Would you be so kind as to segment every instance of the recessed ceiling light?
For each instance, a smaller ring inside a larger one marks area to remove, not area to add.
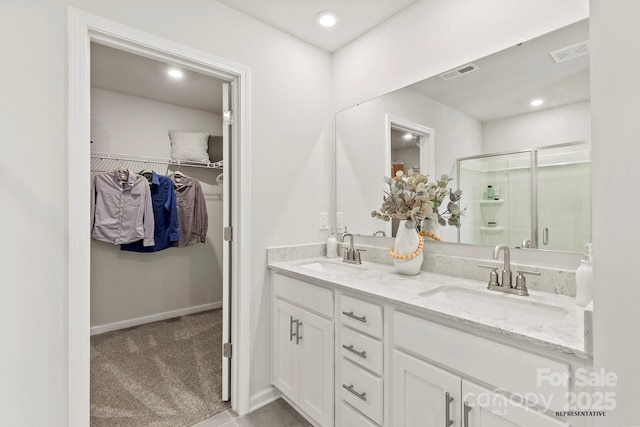
[[[403,135],[403,139],[405,140],[409,140],[413,139],[414,135],[410,133],[406,133]]]
[[[172,68],[168,70],[169,77],[170,75],[172,78],[179,79],[183,77],[183,72],[177,69],[173,68]]]
[[[530,102],[530,106],[537,107],[543,104],[544,102],[544,100],[542,99],[535,99]]]
[[[317,16],[317,20],[320,25],[324,27],[332,27],[336,25],[338,18],[337,14],[333,11],[327,10],[328,11],[323,11],[318,14]]]

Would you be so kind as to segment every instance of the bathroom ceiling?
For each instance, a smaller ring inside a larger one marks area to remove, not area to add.
[[[298,0],[218,0],[218,1],[294,36],[330,52],[335,51],[417,1],[418,0],[316,0],[312,1]],[[338,22],[336,26],[331,28],[322,28],[316,20],[316,15],[323,10],[332,10],[338,14]]]
[[[167,73],[171,66],[161,62],[95,43],[91,43],[91,86],[98,88],[140,97],[217,114],[222,114],[222,81],[213,77],[187,70],[181,70],[184,76],[180,79],[171,79]]]
[[[590,99],[589,70],[590,55],[586,55],[558,63],[552,59],[550,52],[589,40],[589,20],[584,20],[513,47],[477,60],[473,62],[479,69],[449,80],[436,76],[426,79],[409,87],[482,122],[522,114]],[[529,103],[536,98],[544,99],[545,103],[536,109]]]

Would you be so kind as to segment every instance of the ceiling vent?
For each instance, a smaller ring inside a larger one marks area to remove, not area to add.
[[[586,55],[590,54],[589,46],[589,42],[588,40],[573,45],[550,52],[551,57],[553,58],[556,63],[564,62]]]
[[[479,67],[472,63],[467,64],[455,69],[448,71],[439,75],[442,79],[447,80],[451,80],[461,76],[475,71],[479,69]]]

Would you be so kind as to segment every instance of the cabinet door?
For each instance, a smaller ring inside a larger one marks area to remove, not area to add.
[[[467,380],[462,380],[463,422],[465,418],[464,412],[468,411],[466,423],[462,423],[463,427],[532,427],[568,427],[572,425],[557,418],[550,417],[524,405],[516,402],[490,390],[479,386]]]
[[[297,328],[298,336],[300,365],[299,363],[300,386],[298,398],[298,404],[300,408],[316,421],[321,426],[328,426],[333,425],[333,410],[334,404],[333,400],[334,376],[333,364],[334,354],[334,341],[333,322],[306,311],[301,311],[301,322]]]
[[[461,378],[428,363],[394,349],[392,360],[392,388],[391,392],[392,400],[392,426],[397,427],[441,427],[447,425],[447,413],[454,426],[460,426],[460,411],[462,404],[460,399],[461,387]],[[449,396],[449,401],[447,401],[447,392]]]
[[[299,381],[298,372],[298,346],[296,343],[296,337],[291,335],[296,332],[296,321],[300,319],[300,310],[290,304],[276,298],[274,303],[273,324],[273,342],[272,383],[285,395],[295,403],[298,401],[298,385]]]

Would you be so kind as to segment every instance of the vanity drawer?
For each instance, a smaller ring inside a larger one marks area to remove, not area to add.
[[[400,312],[394,311],[392,324],[393,336],[393,344],[446,367],[459,372],[466,377],[471,377],[508,392],[525,396],[533,392],[538,395],[544,395],[546,399],[551,399],[550,410],[563,410],[567,402],[570,381],[555,387],[547,380],[549,372],[557,379],[559,374],[569,378],[571,367],[569,363],[551,359],[502,344]]]
[[[344,295],[340,295],[339,316],[342,324],[358,330],[377,338],[382,338],[382,306]]]
[[[281,275],[276,273],[273,277],[274,283],[274,292],[277,297],[288,300],[324,316],[331,318],[333,317],[333,294],[332,290],[304,282],[287,276]]]
[[[379,375],[382,375],[383,365],[383,343],[380,341],[359,333],[347,328],[343,327],[340,330],[340,340],[339,344],[340,354],[344,357],[366,368]]]
[[[367,418],[347,404],[343,401],[341,402],[340,417],[340,427],[377,427],[377,425],[372,422]]]
[[[340,380],[339,385],[342,399],[348,403],[378,424],[382,424],[383,420],[383,380],[345,359],[341,359],[341,363]]]

